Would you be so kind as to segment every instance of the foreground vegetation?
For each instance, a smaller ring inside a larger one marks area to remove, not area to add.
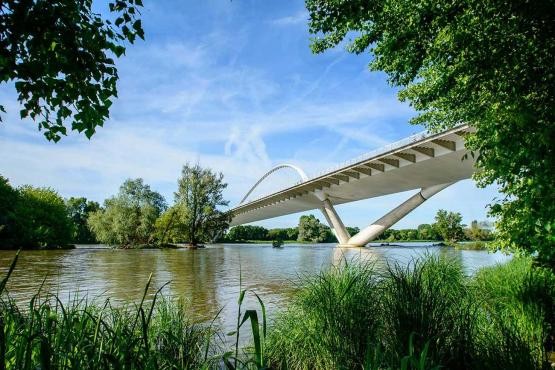
[[[317,275],[301,277],[297,292],[288,306],[276,314],[275,319],[268,325],[263,301],[259,298],[260,310],[240,310],[246,291],[241,291],[236,330],[228,334],[229,341],[214,323],[193,323],[184,304],[160,297],[160,290],[148,297],[149,282],[142,300],[137,306],[115,307],[107,300],[102,306],[75,299],[66,305],[55,296],[40,292],[22,309],[18,308],[4,290],[8,277],[0,283],[0,367],[7,369],[65,368],[94,369],[102,368],[123,369],[197,369],[201,368],[254,369],[429,369],[441,367],[451,369],[548,369],[548,351],[553,351],[555,292],[555,275],[548,269],[534,267],[531,259],[515,259],[507,264],[483,269],[471,278],[464,276],[460,263],[433,256],[413,260],[408,265],[390,264],[386,270],[378,270],[371,264],[354,261],[324,270]],[[247,333],[252,339],[250,346],[240,348],[240,340]]]
[[[325,271],[314,277],[309,277],[288,308],[278,316],[267,340],[270,362],[280,368],[305,369],[313,368],[416,369],[444,368],[455,369],[539,369],[547,367],[547,353],[554,345],[549,341],[553,333],[553,306],[555,302],[555,277],[549,270],[533,268],[529,259],[516,259],[507,265],[483,269],[473,278],[466,278],[457,262],[430,257],[414,261],[407,266],[390,265],[385,272],[379,273],[372,266],[355,263]]]

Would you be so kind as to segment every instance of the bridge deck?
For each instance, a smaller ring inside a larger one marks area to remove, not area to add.
[[[324,191],[333,204],[339,204],[386,195],[469,178],[474,171],[474,159],[469,155],[463,161],[463,156],[468,153],[464,145],[464,135],[472,130],[467,126],[461,126],[450,130],[436,134],[419,134],[352,161],[341,167],[285,189],[238,206],[232,209],[233,215],[231,225],[237,225],[319,208],[323,205],[314,192]]]

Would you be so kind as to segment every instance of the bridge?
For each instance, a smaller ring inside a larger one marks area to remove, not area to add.
[[[231,210],[233,216],[230,225],[234,226],[299,212],[320,209],[339,242],[339,246],[361,247],[368,243],[435,194],[456,182],[470,177],[474,171],[474,158],[465,147],[465,136],[473,131],[471,127],[463,125],[440,133],[431,133],[425,132],[414,135],[364,155],[312,177],[307,176],[301,168],[291,164],[284,164],[274,167],[258,180],[237,206]],[[336,205],[415,189],[419,190],[407,200],[365,228],[355,235],[350,235],[334,207]],[[274,193],[248,200],[253,191],[272,174],[283,169],[291,169],[297,172],[300,178],[298,183]]]

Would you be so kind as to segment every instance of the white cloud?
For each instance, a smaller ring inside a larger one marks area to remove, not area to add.
[[[271,21],[272,24],[278,26],[288,26],[293,25],[304,24],[308,22],[308,12],[304,9],[290,16],[275,19]]]

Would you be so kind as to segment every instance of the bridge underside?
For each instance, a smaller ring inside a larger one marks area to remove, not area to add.
[[[334,218],[334,205],[417,189],[424,189],[411,198],[414,208],[405,205],[403,216],[434,194],[450,184],[470,177],[475,170],[473,157],[469,154],[463,159],[468,152],[464,146],[464,137],[471,129],[464,126],[435,135],[425,135],[417,140],[413,139],[403,145],[398,145],[377,155],[355,161],[343,167],[275,193],[239,206],[233,209],[233,218],[230,225],[238,225],[309,210],[322,209],[329,224]],[[340,244],[363,245],[368,242],[367,238],[345,236],[341,221],[335,225],[331,224],[338,237]],[[418,194],[425,194],[423,201],[415,200]],[[395,222],[399,219],[397,214]]]

